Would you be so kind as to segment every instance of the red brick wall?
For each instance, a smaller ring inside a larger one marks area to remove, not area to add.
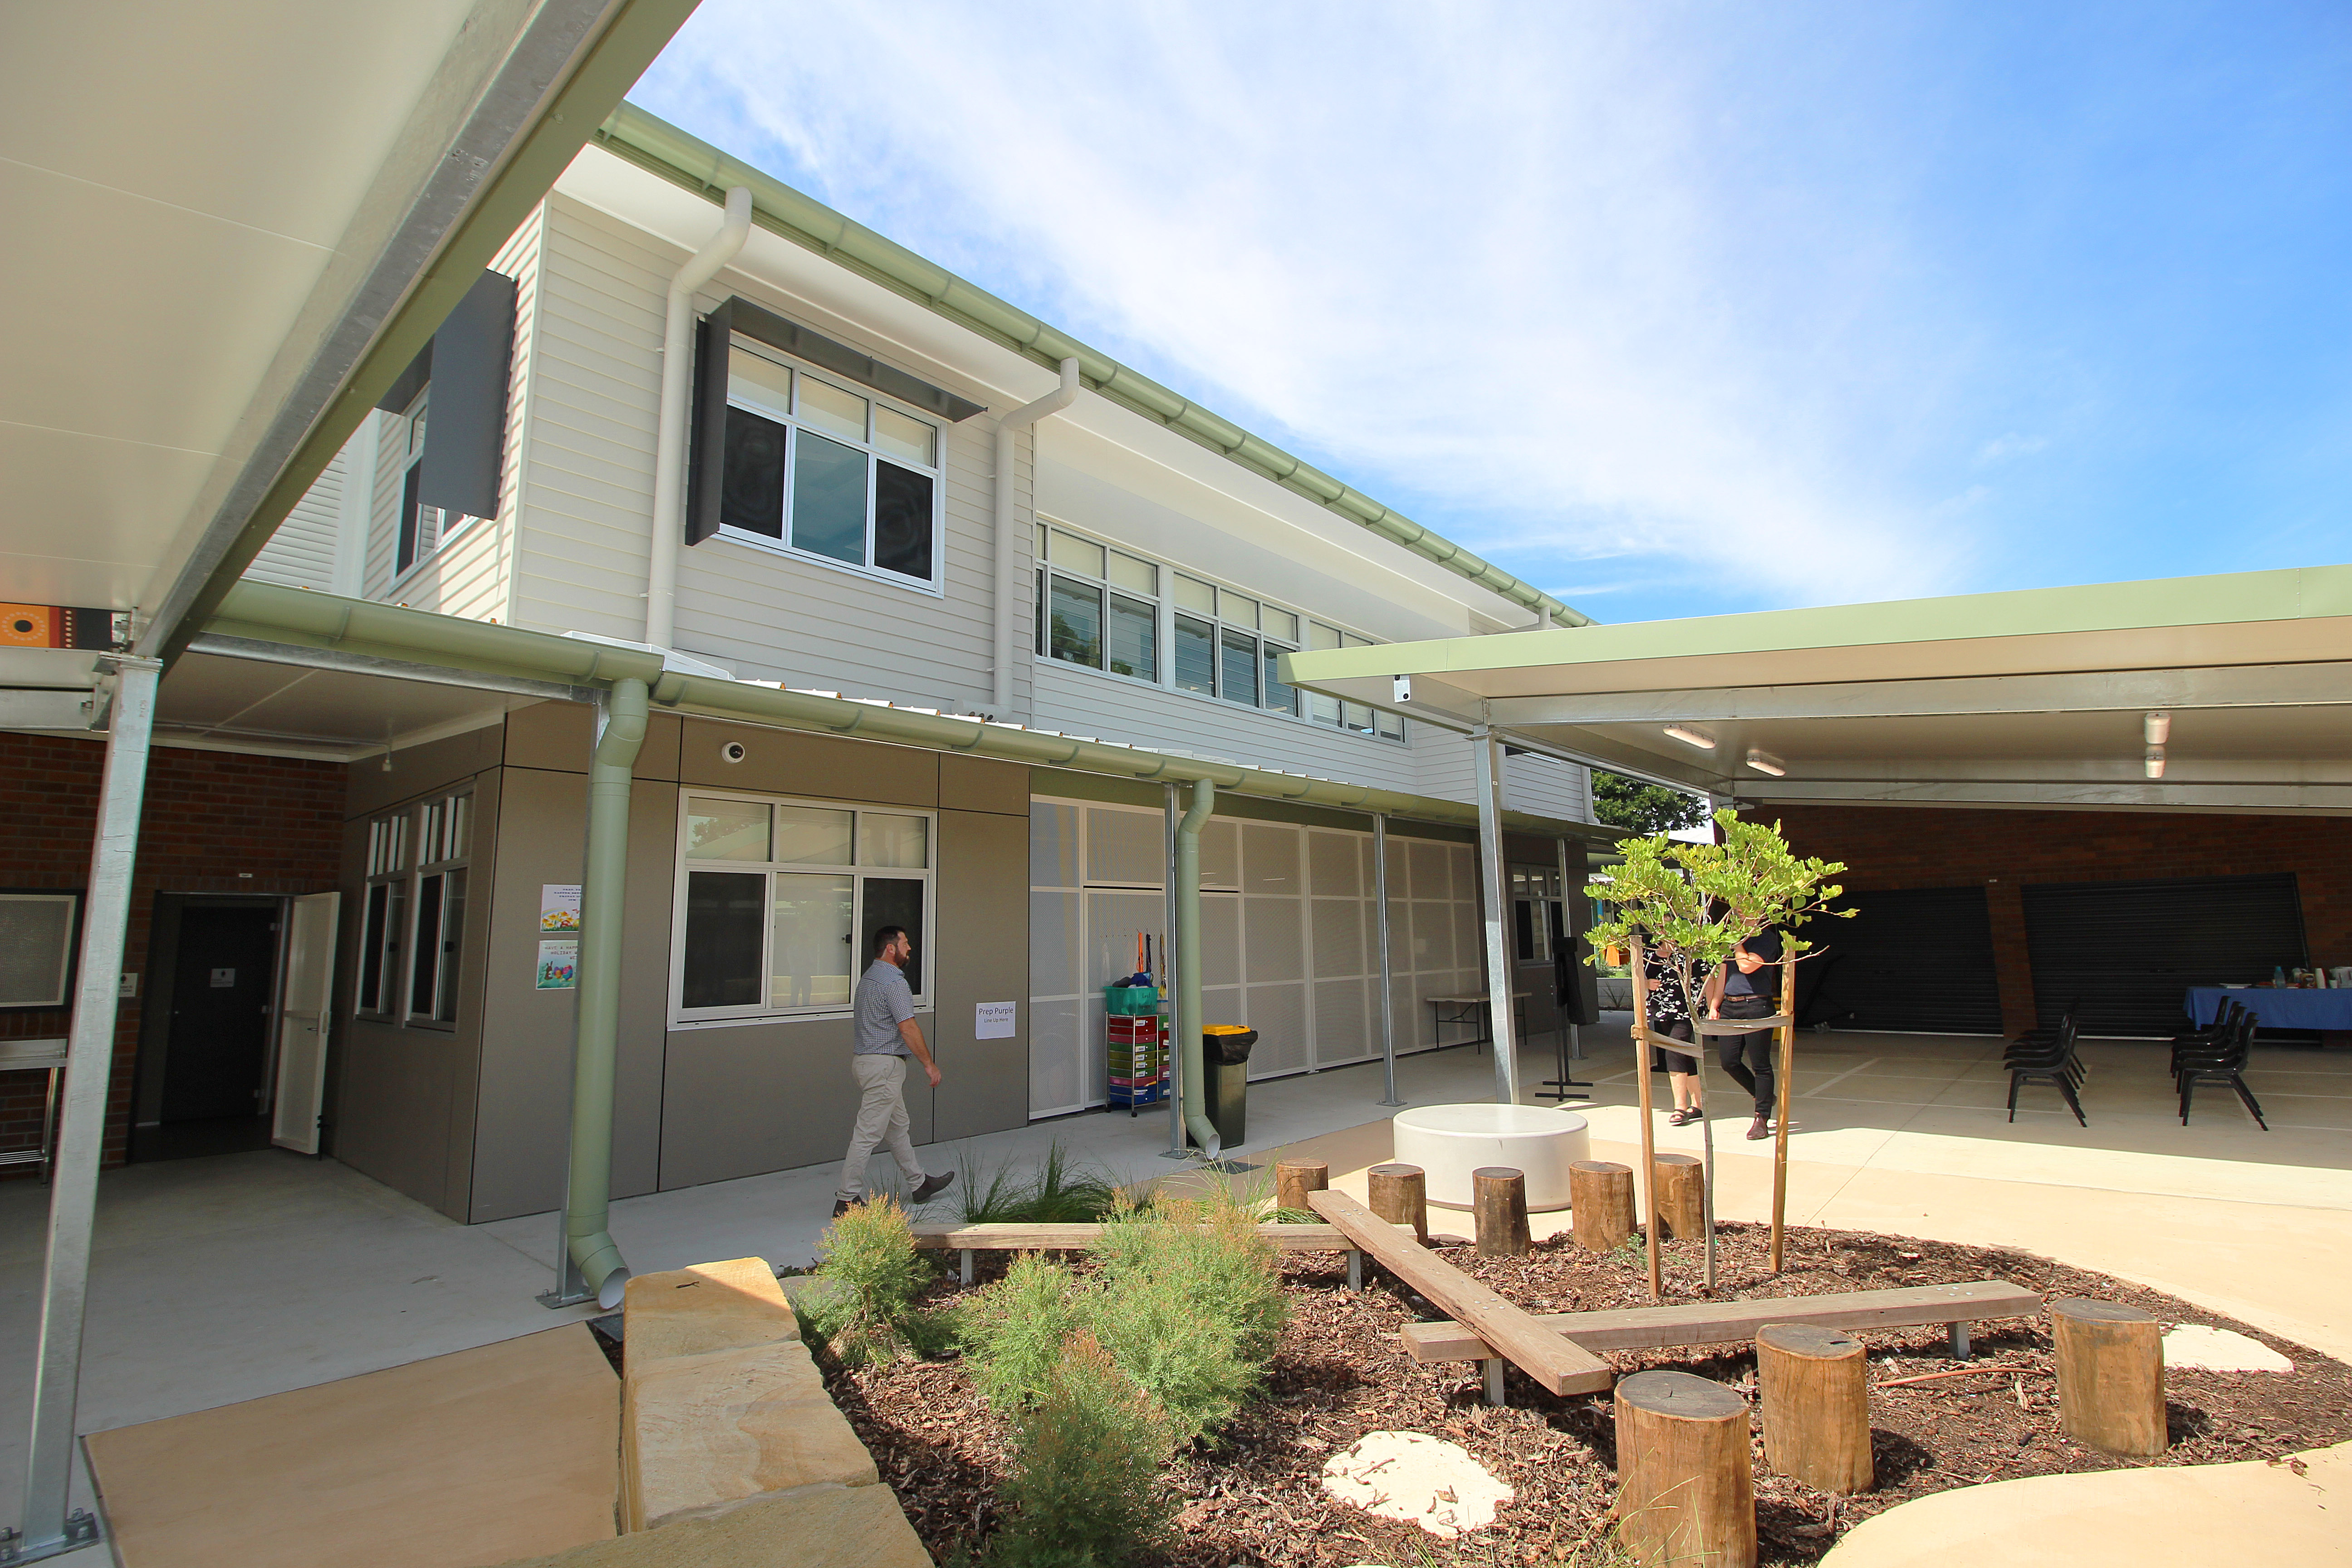
[[[337,887],[346,769],[339,763],[158,747],[152,752],[123,967],[140,974],[140,1000],[121,1003],[107,1123],[105,1163],[121,1163],[127,1142],[132,1067],[140,1032],[140,1010],[155,978],[146,971],[147,933],[158,891],[297,895]],[[105,749],[100,742],[0,732],[0,889],[78,890],[86,887]],[[26,1148],[37,1142],[41,1115],[40,1074],[0,1074],[0,1148]],[[0,1012],[0,1038],[62,1037],[70,1026],[68,1012]]]
[[[2005,1028],[2012,1035],[2034,1026],[2033,990],[2020,889],[2023,884],[2294,873],[2297,879],[2311,962],[2326,965],[2352,963],[2352,818],[2124,811],[2039,811],[1790,805],[1748,815],[1778,819],[1796,853],[1844,862],[1850,868],[1838,880],[1851,891],[1986,885]]]

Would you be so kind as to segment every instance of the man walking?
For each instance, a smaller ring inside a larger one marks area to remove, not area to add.
[[[913,1151],[903,1092],[907,1059],[919,1060],[931,1087],[937,1089],[942,1078],[914,1017],[913,995],[901,970],[911,955],[911,942],[904,928],[887,926],[874,933],[871,963],[856,988],[854,1004],[854,1050],[851,1067],[860,1089],[860,1104],[833,1212],[836,1218],[865,1198],[865,1168],[878,1143],[897,1160],[917,1205],[929,1200],[953,1183],[953,1172],[927,1177]]]

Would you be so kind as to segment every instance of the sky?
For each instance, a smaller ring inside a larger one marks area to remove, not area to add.
[[[2233,4],[854,4],[705,0],[631,98],[1607,622],[2352,561],[2352,5]]]

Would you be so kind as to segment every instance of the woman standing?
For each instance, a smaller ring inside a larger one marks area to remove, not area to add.
[[[1763,1018],[1776,1014],[1783,942],[1777,931],[1769,929],[1742,942],[1735,950],[1732,963],[1717,971],[1706,988],[1706,1004],[1709,1019]],[[1746,1137],[1758,1141],[1771,1135],[1777,1088],[1772,1052],[1775,1036],[1769,1030],[1717,1037],[1720,1063],[1727,1074],[1751,1094],[1755,1115]]]
[[[1673,967],[1670,953],[1645,942],[1642,949],[1642,982],[1647,1024],[1653,1032],[1696,1044],[1689,1001]],[[1703,1119],[1703,1097],[1699,1066],[1696,1052],[1683,1053],[1653,1045],[1649,1069],[1669,1074],[1675,1109],[1668,1119],[1671,1125],[1682,1127]],[[1702,984],[1707,973],[1703,963],[1694,962],[1693,984]]]

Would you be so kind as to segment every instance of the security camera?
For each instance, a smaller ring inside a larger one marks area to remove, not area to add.
[[[729,763],[739,763],[744,761],[747,755],[747,749],[741,742],[730,741],[722,744],[719,750],[721,760]]]
[[[1410,676],[1399,675],[1392,678],[1392,700],[1399,704],[1409,703],[1412,700],[1412,684]]]

